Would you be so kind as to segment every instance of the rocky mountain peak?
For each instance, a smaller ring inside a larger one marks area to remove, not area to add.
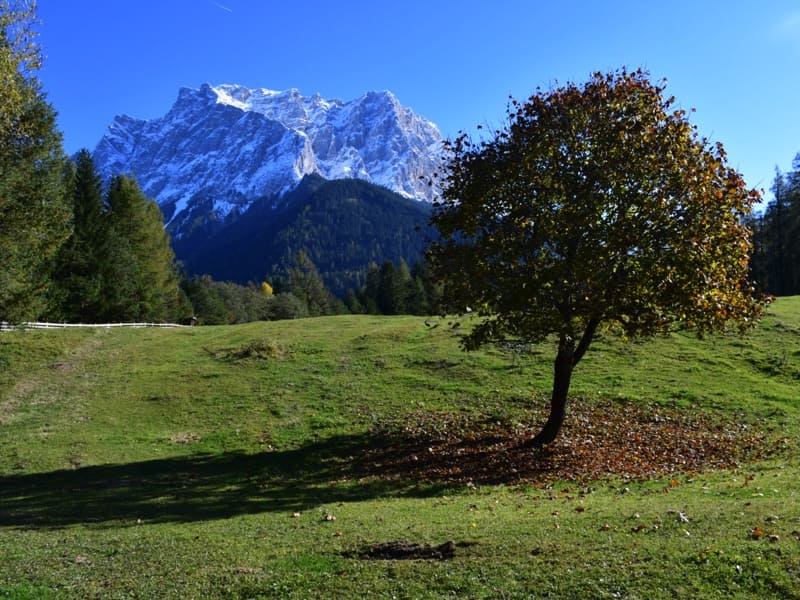
[[[189,223],[201,219],[220,219],[232,212],[244,212],[255,199],[274,198],[276,202],[306,175],[315,173],[326,179],[358,178],[381,185],[406,197],[422,201],[432,201],[435,193],[423,180],[437,169],[443,141],[436,126],[402,105],[390,91],[371,91],[352,101],[328,100],[318,94],[303,96],[298,89],[279,91],[228,84],[213,86],[205,83],[198,89],[182,88],[173,107],[161,118],[141,120],[126,116],[117,117],[93,152],[98,169],[106,178],[121,173],[134,175],[145,193],[159,202],[175,236]]]

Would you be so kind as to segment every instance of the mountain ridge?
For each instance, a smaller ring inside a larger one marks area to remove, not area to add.
[[[359,179],[387,187],[402,196],[430,203],[438,191],[426,183],[438,168],[443,140],[435,125],[402,105],[390,91],[369,91],[353,101],[327,100],[320,95],[304,96],[296,89],[275,91],[264,88],[252,89],[235,84],[203,85],[198,89],[182,87],[174,104],[164,116],[146,121],[125,115],[117,116],[93,154],[99,172],[106,180],[117,173],[133,174],[145,193],[160,204],[172,236],[180,238],[201,220],[212,222],[245,213],[254,201],[270,197],[276,209],[306,175],[319,175],[326,179]]]

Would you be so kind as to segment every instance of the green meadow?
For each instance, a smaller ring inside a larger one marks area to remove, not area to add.
[[[529,435],[544,418],[552,373],[553,345],[508,345],[464,353],[458,339],[475,319],[351,316],[180,329],[103,329],[9,332],[0,334],[0,598],[800,598],[800,296],[776,301],[759,327],[746,336],[715,336],[700,340],[688,331],[633,344],[602,333],[574,372],[568,425],[556,447],[546,452],[518,449],[508,440]],[[693,452],[699,434],[725,456],[703,464],[705,447]],[[604,473],[581,471],[600,454],[606,459]],[[663,448],[664,462],[649,469],[653,449]]]

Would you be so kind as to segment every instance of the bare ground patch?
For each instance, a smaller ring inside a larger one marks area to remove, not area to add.
[[[452,540],[439,545],[422,544],[406,541],[393,541],[377,543],[366,547],[354,554],[355,557],[368,560],[449,560],[455,557],[456,544]]]

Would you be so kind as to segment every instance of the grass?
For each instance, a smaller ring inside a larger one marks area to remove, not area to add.
[[[776,301],[761,327],[746,337],[715,337],[700,341],[687,332],[632,345],[602,335],[579,365],[573,378],[572,403],[625,402],[695,411],[748,424],[781,448],[775,456],[730,469],[671,474],[643,481],[615,477],[589,482],[562,481],[472,485],[445,480],[386,479],[353,470],[353,459],[388,443],[382,429],[411,415],[452,413],[514,421],[540,417],[552,372],[552,347],[490,348],[467,355],[458,348],[458,335],[470,322],[352,316],[181,330],[12,331],[0,337],[0,598],[241,598],[397,597],[800,598],[800,460],[796,457],[800,390],[800,297]],[[435,546],[452,540],[456,555],[450,560],[365,560],[358,555],[373,545],[396,541]]]

